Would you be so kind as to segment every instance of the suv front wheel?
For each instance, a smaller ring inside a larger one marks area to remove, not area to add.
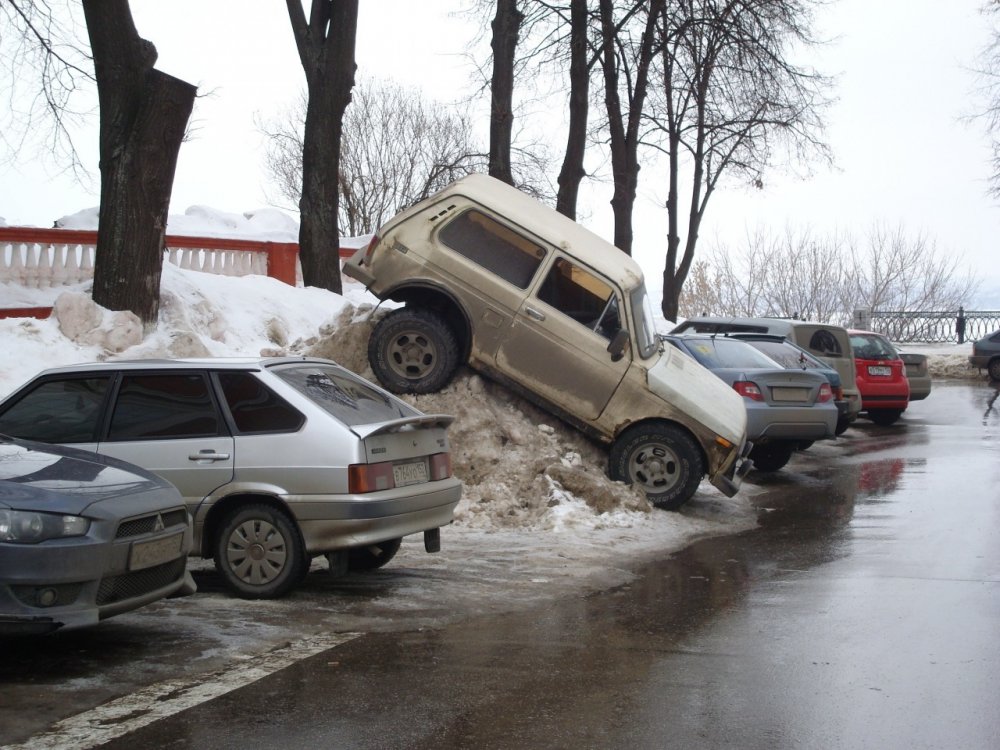
[[[370,364],[379,381],[391,392],[420,394],[439,391],[449,383],[459,363],[459,347],[454,332],[441,315],[428,309],[402,308],[389,313],[375,327],[369,340],[368,355]]]
[[[610,478],[639,486],[653,505],[666,510],[676,510],[689,500],[697,489],[704,472],[702,456],[699,447],[687,433],[674,425],[663,423],[647,423],[634,426],[624,431],[610,447]]]

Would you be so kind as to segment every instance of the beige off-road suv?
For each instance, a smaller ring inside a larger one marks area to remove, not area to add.
[[[704,474],[721,491],[731,497],[751,464],[746,460],[745,409],[740,395],[675,347],[663,348],[657,336],[641,270],[632,258],[578,224],[506,184],[482,175],[469,175],[391,219],[343,268],[378,297],[406,304],[378,321],[369,343],[369,360],[378,379],[392,392],[426,393],[444,388],[462,362],[504,384],[610,448],[609,476],[642,487],[653,504],[673,510],[691,498]]]

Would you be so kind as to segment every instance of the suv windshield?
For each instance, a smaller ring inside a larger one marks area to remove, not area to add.
[[[322,365],[305,365],[275,369],[275,374],[338,419],[349,426],[375,423],[416,416],[421,413],[399,400],[394,398],[341,369]]]
[[[659,349],[660,343],[656,333],[653,309],[644,285],[640,285],[630,292],[629,297],[635,328],[634,336],[636,350],[640,359],[646,359],[654,355]]]

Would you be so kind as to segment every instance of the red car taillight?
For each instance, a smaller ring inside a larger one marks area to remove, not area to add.
[[[348,466],[349,476],[349,493],[354,494],[361,494],[395,488],[395,483],[392,462],[383,462],[374,464],[356,464]]]
[[[371,464],[353,464],[348,467],[349,477],[349,494],[362,494],[384,490],[396,487],[392,461]],[[429,481],[438,481],[452,477],[452,469],[449,453],[440,453],[429,456]]]
[[[430,458],[430,475],[432,481],[436,481],[449,478],[452,474],[451,462],[449,453],[434,454]]]
[[[760,390],[756,384],[750,381],[738,381],[733,384],[734,390],[745,398],[756,401],[764,401],[764,398]]]
[[[820,388],[817,400],[818,403],[825,403],[831,401],[833,398],[833,391],[828,383],[823,383]]]

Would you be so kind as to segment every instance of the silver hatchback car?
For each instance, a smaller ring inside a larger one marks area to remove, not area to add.
[[[0,403],[0,432],[42,442],[66,444],[126,460],[156,473],[179,488],[193,520],[194,554],[213,559],[227,585],[243,598],[272,598],[284,594],[306,576],[312,557],[325,553],[334,572],[380,568],[394,556],[403,537],[422,531],[427,552],[440,549],[440,527],[450,523],[461,494],[461,482],[452,476],[447,431],[451,416],[425,414],[329,360],[301,358],[246,359],[150,360],[79,365],[46,370]]]

